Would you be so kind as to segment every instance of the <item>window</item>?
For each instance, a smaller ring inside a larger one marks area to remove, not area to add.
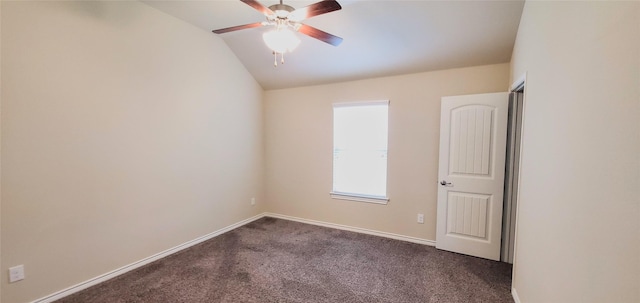
[[[388,131],[388,101],[337,103],[333,105],[334,118],[333,125],[333,189],[331,193],[332,198],[387,204],[387,153]]]

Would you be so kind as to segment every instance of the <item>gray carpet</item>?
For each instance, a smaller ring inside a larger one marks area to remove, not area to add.
[[[263,218],[190,248],[103,283],[62,299],[56,302],[249,302],[363,302],[513,302],[510,293],[511,265],[437,250],[433,247],[271,218]]]

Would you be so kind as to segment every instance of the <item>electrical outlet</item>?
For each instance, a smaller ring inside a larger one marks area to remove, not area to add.
[[[255,197],[252,197],[251,200],[250,204],[251,202],[251,205],[255,205],[256,203]]]
[[[424,222],[424,214],[418,214],[417,217],[417,223],[423,224]]]
[[[9,282],[11,283],[19,281],[24,279],[25,277],[24,271],[24,267],[23,265],[19,265],[14,267],[9,268]]]

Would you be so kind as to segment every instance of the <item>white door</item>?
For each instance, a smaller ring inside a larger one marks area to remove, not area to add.
[[[442,97],[441,105],[439,172],[439,180],[437,216],[436,248],[494,260],[500,258],[506,142],[506,132],[508,113],[508,93],[499,93],[446,97]]]

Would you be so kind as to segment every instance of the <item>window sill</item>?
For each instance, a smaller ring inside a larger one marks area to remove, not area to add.
[[[388,197],[371,196],[348,193],[334,192],[330,192],[330,196],[334,199],[354,201],[371,203],[378,204],[386,205],[389,201]]]

